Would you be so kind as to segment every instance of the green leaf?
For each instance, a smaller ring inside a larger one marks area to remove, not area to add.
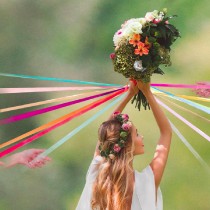
[[[169,29],[173,34],[177,33],[177,29],[172,25],[170,24],[166,24],[165,27]]]
[[[165,73],[159,68],[157,68],[154,72],[154,73],[163,75]]]
[[[148,40],[150,43],[155,43],[156,42],[156,38],[152,37],[149,37]]]
[[[159,29],[161,34],[164,39],[166,39],[166,30],[164,26],[159,26]]]

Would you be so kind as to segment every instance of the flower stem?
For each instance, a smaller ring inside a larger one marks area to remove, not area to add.
[[[139,91],[133,98],[131,102],[132,104],[136,101],[135,109],[136,108],[138,108],[139,112],[141,108],[141,104],[143,106],[146,111],[147,107],[150,111],[150,106],[146,98],[140,89]]]

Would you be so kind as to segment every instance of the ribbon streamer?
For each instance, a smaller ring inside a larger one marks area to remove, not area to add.
[[[210,85],[206,84],[198,85],[180,84],[176,84],[160,83],[152,83],[151,86],[156,87],[168,87],[173,88],[171,87],[176,88],[188,88],[192,89],[196,88],[197,90],[197,88],[201,89],[206,88],[210,88]]]
[[[178,105],[179,104],[175,104],[175,103],[171,101],[166,99],[166,98],[159,96],[157,97],[159,97],[163,100],[164,100],[176,107],[178,107],[180,109],[190,113],[191,114],[195,115],[195,116],[200,118],[200,119],[204,120],[209,123],[210,123],[210,120],[192,111],[183,107]]]
[[[172,114],[179,119],[184,123],[187,125],[196,132],[208,141],[210,142],[210,136],[209,136],[202,131],[191,123],[184,118],[173,110],[166,105],[158,99],[156,97],[157,102]]]
[[[99,86],[111,86],[111,87],[115,86],[118,87],[123,85],[115,84],[99,83],[95,82],[91,82],[76,80],[65,79],[57,78],[46,77],[38,76],[34,76],[18,74],[12,74],[4,73],[0,73],[0,76],[11,77],[21,78],[30,79],[40,80],[49,81],[61,82],[70,83],[80,84],[85,85],[85,84]]]
[[[164,93],[170,97],[174,99],[182,102],[187,104],[200,110],[209,114],[210,114],[210,108],[194,102],[190,101],[189,100],[178,97],[171,93],[158,89],[153,87],[154,89],[160,92]]]
[[[36,106],[44,105],[46,104],[53,103],[61,101],[65,101],[70,99],[73,98],[80,96],[89,95],[91,95],[97,92],[101,92],[105,90],[100,90],[102,91],[97,91],[89,92],[78,94],[68,96],[57,98],[47,100],[36,102],[31,103],[27,104],[18,105],[18,106],[9,107],[1,109],[0,108],[0,113],[12,111],[21,109],[28,108]]]
[[[196,100],[197,101],[210,102],[210,99],[202,97],[193,96],[181,95],[177,94],[179,95],[173,94],[175,96],[180,97],[186,99]],[[157,91],[154,90],[153,93],[157,95],[158,95],[169,96],[165,94],[165,93]]]
[[[124,93],[123,95],[114,100],[113,102],[109,104],[104,108],[102,109],[86,121],[72,131],[64,137],[58,141],[53,145],[41,154],[39,155],[42,156],[46,156],[48,155],[59,147],[67,141],[81,130],[96,119],[98,117],[101,115],[110,108],[114,105],[124,97]],[[38,156],[37,158],[39,158]]]
[[[200,163],[207,171],[209,174],[210,172],[210,168],[207,163],[203,160],[197,152],[186,139],[175,126],[171,121],[169,121],[173,130],[180,139],[184,144],[190,151]]]
[[[210,99],[202,97],[189,96],[185,95],[174,95],[176,96],[187,99],[196,100],[197,101],[210,102]]]
[[[86,87],[43,87],[27,88],[0,88],[0,94],[4,94],[21,93],[27,93],[44,92],[57,92],[62,91],[83,90],[87,90],[102,89],[106,88],[107,89],[109,87],[105,86],[103,87],[102,85],[101,87],[95,86],[90,86]]]
[[[34,117],[34,116],[46,113],[52,111],[69,106],[89,100],[106,95],[110,94],[119,90],[121,89],[117,89],[108,92],[102,93],[95,95],[72,101],[56,105],[40,109],[32,111],[17,115],[11,116],[11,117],[0,120],[0,125],[11,123],[18,121],[23,120],[27,118]]]
[[[123,92],[127,91],[126,89],[122,89],[117,92],[113,93],[110,95],[98,100],[97,101],[83,107],[68,114],[49,123],[39,127],[40,128],[34,129],[34,130],[12,140],[1,145],[0,144],[1,148],[9,145],[17,141],[17,139],[24,138],[23,136],[28,136],[29,133],[35,133],[34,131],[40,130],[44,130],[43,131],[21,142],[1,152],[0,153],[0,157],[2,157],[25,145],[33,141],[54,129],[60,126],[74,118],[88,111],[113,98],[118,95],[123,93]],[[43,129],[48,128],[45,130]]]

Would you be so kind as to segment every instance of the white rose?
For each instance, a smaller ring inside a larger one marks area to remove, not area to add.
[[[134,69],[137,71],[143,72],[147,69],[143,67],[142,64],[142,60],[138,60],[140,61],[135,61],[134,64]]]
[[[151,20],[152,22],[155,17],[153,13],[154,12],[147,12],[145,16],[146,21],[150,22]]]
[[[123,34],[127,40],[128,40],[133,37],[134,34],[141,34],[142,32],[142,25],[138,22],[134,21],[132,22],[128,25],[126,26],[128,27],[124,28]]]
[[[146,18],[138,18],[138,21],[143,27],[146,23]]]
[[[159,11],[157,10],[155,10],[152,12],[154,17],[158,17],[158,15]]]
[[[159,18],[159,14],[158,16],[159,11],[157,10],[152,11],[154,12],[147,12],[145,16],[145,19],[150,22],[151,21],[153,21],[153,19],[158,18]]]

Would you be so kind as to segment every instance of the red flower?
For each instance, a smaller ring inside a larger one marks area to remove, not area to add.
[[[122,114],[122,117],[124,121],[127,121],[129,118],[130,117],[126,114]]]
[[[153,22],[155,24],[157,24],[161,22],[161,20],[159,19],[154,19]]]
[[[110,59],[112,59],[112,61],[115,57],[116,56],[115,53],[111,53],[110,55]]]
[[[113,114],[113,116],[114,118],[122,113],[118,111],[115,111]]]
[[[115,144],[113,150],[118,153],[119,151],[120,153],[121,148],[118,144]]]

